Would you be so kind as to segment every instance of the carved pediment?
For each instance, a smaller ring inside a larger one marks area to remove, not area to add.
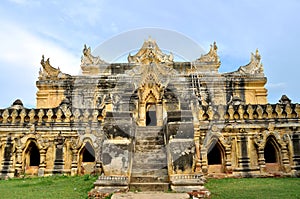
[[[153,39],[150,38],[144,42],[142,48],[134,55],[132,57],[130,53],[128,57],[128,61],[129,63],[142,64],[147,64],[154,63],[158,64],[161,63],[169,65],[172,65],[173,63],[173,55],[171,52],[170,55],[164,54],[160,49],[156,43]]]

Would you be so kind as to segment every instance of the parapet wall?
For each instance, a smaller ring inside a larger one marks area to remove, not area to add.
[[[300,104],[274,104],[258,105],[254,105],[248,104],[250,105],[227,105],[205,106],[200,106],[198,112],[198,119],[201,121],[209,121],[216,120],[214,121],[223,120],[227,121],[244,120],[267,120],[290,119],[299,119],[300,115]]]

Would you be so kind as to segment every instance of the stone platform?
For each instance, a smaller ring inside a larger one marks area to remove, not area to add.
[[[112,199],[151,199],[149,198],[154,199],[188,199],[190,198],[188,194],[186,193],[173,193],[155,192],[139,192],[137,193],[129,192],[127,193],[117,193],[113,194]]]

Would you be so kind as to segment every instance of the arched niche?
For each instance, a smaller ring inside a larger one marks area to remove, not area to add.
[[[266,171],[267,172],[271,173],[276,172],[281,170],[281,157],[279,144],[277,142],[274,136],[269,136],[266,141],[266,143],[264,149],[264,157],[265,161]]]
[[[146,126],[156,126],[157,124],[157,119],[156,104],[152,103],[147,103],[146,108]]]
[[[96,160],[95,155],[95,151],[93,147],[89,141],[84,144],[79,153],[79,173],[82,174],[90,174],[95,172],[95,166]]]
[[[26,174],[33,175],[37,175],[40,163],[40,154],[39,149],[37,145],[36,140],[29,140],[25,149],[24,154],[24,169]]]
[[[139,116],[139,123],[138,121],[139,126],[162,126],[163,124],[163,110],[162,101],[156,97],[150,89],[147,96],[141,99],[140,97],[139,99],[138,114],[139,112],[138,118]]]
[[[217,140],[213,140],[210,145],[207,152],[207,159],[208,169],[208,173],[224,173],[225,167],[225,152],[224,148],[221,143]]]

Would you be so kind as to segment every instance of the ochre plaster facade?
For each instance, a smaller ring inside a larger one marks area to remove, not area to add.
[[[56,174],[65,174],[74,175],[88,173],[104,173],[94,185],[100,190],[112,182],[117,182],[116,188],[134,186],[137,179],[149,176],[161,176],[158,181],[169,184],[173,190],[183,190],[188,186],[196,186],[203,175],[253,176],[285,175],[298,177],[300,169],[300,128],[299,124],[300,104],[294,104],[284,95],[278,104],[268,104],[267,100],[266,79],[258,50],[252,54],[249,64],[242,66],[236,71],[228,73],[219,73],[220,62],[216,44],[211,45],[210,51],[193,62],[174,62],[172,54],[164,54],[153,39],[148,39],[136,54],[128,56],[128,63],[108,63],[91,54],[91,49],[84,46],[81,65],[82,75],[72,76],[64,73],[54,67],[43,57],[41,61],[42,66],[37,83],[37,107],[33,109],[23,107],[22,102],[18,100],[9,108],[0,110],[0,173],[2,177],[13,177],[26,174],[42,176]]]

